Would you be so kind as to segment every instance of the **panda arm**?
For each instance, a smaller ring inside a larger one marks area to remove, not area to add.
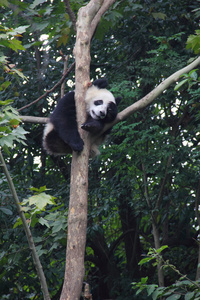
[[[103,123],[102,120],[96,120],[91,117],[92,116],[88,116],[86,122],[81,125],[81,127],[82,129],[91,133],[96,134],[100,133],[103,129],[104,125],[104,121]]]

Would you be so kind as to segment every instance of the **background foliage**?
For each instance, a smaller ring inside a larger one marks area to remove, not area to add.
[[[195,280],[198,267],[199,246],[198,241],[199,230],[198,213],[200,184],[199,173],[199,121],[200,117],[199,110],[200,102],[199,69],[189,74],[185,74],[177,87],[173,86],[166,91],[151,105],[145,109],[137,112],[126,120],[115,126],[106,145],[102,147],[100,156],[90,162],[89,190],[88,229],[85,265],[86,269],[85,281],[90,283],[93,299],[153,299],[148,289],[143,289],[139,295],[132,287],[131,282],[141,282],[141,278],[148,278],[148,284],[158,285],[156,266],[148,262],[138,266],[139,261],[146,255],[151,247],[155,247],[152,231],[152,217],[158,229],[160,243],[169,247],[163,251],[163,258],[169,261],[191,280]],[[2,109],[0,117],[0,139],[6,161],[20,199],[26,206],[27,214],[47,280],[52,299],[59,299],[64,273],[69,186],[70,164],[71,158],[56,158],[46,155],[41,146],[43,126],[29,123],[21,124],[14,130],[13,125],[19,124],[16,110],[33,101],[55,85],[63,74],[63,62],[61,54],[68,55],[68,66],[74,61],[72,54],[75,38],[71,22],[61,1],[12,1],[2,0],[0,6],[0,105]],[[113,93],[123,97],[119,109],[123,109],[144,96],[167,77],[184,66],[199,53],[199,1],[182,0],[172,1],[127,0],[116,2],[112,10],[106,12],[92,41],[91,58],[91,78],[106,76],[109,80],[109,86]],[[2,170],[0,170],[0,299],[42,299],[42,295],[28,244]],[[53,110],[60,95],[60,87],[35,104],[22,110],[19,114],[46,117]],[[181,277],[168,267],[164,269],[166,287],[171,286]],[[182,291],[172,289],[173,297],[180,295],[179,299],[196,299],[187,286]],[[66,79],[65,92],[73,88],[74,75],[73,70]],[[70,1],[72,9],[75,13],[88,1]],[[48,203],[46,194],[41,194],[47,187],[48,193],[56,198]],[[35,192],[40,195],[32,201],[25,201]],[[26,144],[20,140],[26,132]]]

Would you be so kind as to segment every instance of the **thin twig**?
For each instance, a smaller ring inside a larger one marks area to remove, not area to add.
[[[61,54],[64,66],[63,75],[67,72],[68,60],[69,56],[67,54],[66,57],[60,49],[60,54]],[[61,98],[63,98],[65,93],[65,88],[66,78],[61,85]]]
[[[71,8],[70,4],[68,0],[64,0],[65,7],[66,11],[67,12],[69,16],[71,21],[72,21],[73,27],[76,33],[76,17],[74,13]]]
[[[48,90],[41,96],[37,99],[30,103],[18,109],[18,111],[20,111],[31,106],[39,101],[43,98],[45,97],[52,92],[60,85],[62,84],[62,83],[70,72],[71,72],[75,65],[75,62],[73,62],[69,69],[65,72],[61,79],[49,90]]]

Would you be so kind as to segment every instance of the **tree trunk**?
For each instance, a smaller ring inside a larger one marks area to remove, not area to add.
[[[86,238],[87,222],[87,204],[88,182],[88,165],[90,142],[87,132],[81,130],[80,134],[84,141],[84,148],[81,154],[73,153],[72,157],[71,172],[70,195],[70,199],[68,221],[68,228],[67,247],[66,258],[65,277],[61,296],[60,300],[76,300],[80,299],[84,274],[84,259]],[[75,95],[78,127],[80,129],[80,124],[84,122],[86,118],[85,107],[85,103],[84,99],[87,88],[90,81],[89,73],[90,69],[90,46],[91,34],[90,25],[101,4],[102,1],[91,1],[88,5],[79,9],[77,24],[77,33],[76,44],[74,50],[76,65],[75,73],[76,83]]]
[[[152,222],[153,233],[155,248],[156,250],[160,248],[161,247],[160,242],[160,237],[158,229],[153,219]],[[162,263],[160,263],[162,262],[158,263],[157,268],[158,273],[158,277],[159,287],[164,286],[164,276],[162,267]]]
[[[195,209],[195,214],[197,219],[198,225],[199,227],[200,225],[200,218],[199,211],[200,189],[200,180],[199,178],[198,185],[196,194]],[[198,260],[197,265],[196,276],[196,280],[199,280],[200,278],[200,242],[198,239]]]

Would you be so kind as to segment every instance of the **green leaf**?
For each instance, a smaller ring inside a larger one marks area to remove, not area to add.
[[[185,299],[185,300],[189,300],[194,299],[193,297],[195,296],[195,292],[188,292],[187,294],[186,292]]]
[[[197,71],[196,73],[197,69],[196,69],[191,71],[190,70],[189,75],[192,79],[197,80],[198,76]]]
[[[8,57],[4,55],[2,54],[4,53],[0,53],[0,63],[2,63],[6,64],[8,61]]]
[[[0,6],[7,6],[8,8],[8,1],[6,0],[0,0]]]
[[[55,198],[51,196],[46,194],[47,193],[40,193],[40,194],[32,196],[29,199],[29,205],[34,205],[40,210],[44,210],[44,208],[45,208],[47,204],[52,204],[50,205],[54,204],[53,198]]]
[[[13,100],[9,99],[2,101],[0,99],[0,105],[7,105],[13,102]]]
[[[147,282],[148,280],[148,276],[146,277],[142,277],[141,279],[141,283],[143,283],[143,284]]]
[[[8,215],[12,215],[13,214],[12,211],[6,208],[2,207],[0,207],[0,209],[4,214]]]
[[[45,225],[46,227],[50,228],[50,226],[48,222],[48,221],[41,217],[40,217],[38,221],[41,225]]]
[[[26,139],[26,137],[24,135],[28,134],[29,132],[25,130],[24,130],[22,126],[19,126],[13,130],[13,135],[21,137],[22,139]]]
[[[11,82],[10,81],[7,81],[3,82],[0,86],[0,92],[1,90],[5,90],[9,87],[7,86],[10,86]]]
[[[33,187],[31,187],[30,190],[33,191],[37,192],[38,193],[36,194],[41,193],[47,190],[46,186],[43,186],[39,188],[40,189]]]
[[[166,298],[166,300],[176,300],[181,298],[181,295],[175,294],[173,295],[172,295]]]
[[[168,246],[166,245],[161,246],[159,249],[156,250],[157,253],[160,253],[164,250],[168,248]]]
[[[27,80],[28,82],[28,78],[25,76],[24,75],[22,72],[17,69],[13,68],[12,67],[12,72],[16,73],[17,75],[23,79]],[[24,47],[24,49],[25,49],[25,48]]]
[[[137,264],[142,265],[152,260],[153,259],[155,259],[151,257],[147,257],[141,260],[139,260],[141,261]]]
[[[14,39],[10,41],[9,42],[9,47],[15,51],[16,52],[19,50],[24,50],[26,49],[22,46],[21,41],[17,40],[18,39]]]
[[[19,216],[13,227],[15,229],[17,227],[22,225],[22,221],[20,217]]]
[[[150,296],[155,290],[158,286],[159,285],[153,284],[150,285],[146,287],[148,296]]]
[[[196,31],[196,35],[190,35],[187,40],[186,45],[186,49],[192,49],[196,55],[197,54],[200,53],[200,30],[196,30],[195,33]]]
[[[34,30],[38,30],[41,31],[45,29],[49,24],[48,22],[43,22],[39,23],[34,23]]]
[[[165,288],[163,287],[158,287],[154,293],[153,293],[152,298],[153,300],[160,299],[158,297],[162,296],[164,292]]]
[[[67,225],[66,224],[66,218],[63,216],[60,217],[60,218],[53,223],[52,233],[56,233],[60,231],[62,228],[64,231]]]
[[[152,13],[152,15],[154,18],[155,19],[160,19],[165,20],[167,16],[166,14],[162,13],[158,12],[160,13]]]
[[[12,33],[13,36],[24,33],[29,26],[30,28],[30,25],[26,25],[24,26],[20,26],[16,28],[15,28],[11,31],[8,33]]]
[[[38,245],[37,247],[36,245],[37,254],[38,252],[39,257],[44,254],[47,254],[49,252],[46,250],[42,249],[42,245]]]
[[[0,146],[4,147],[4,145],[5,145],[10,148],[10,146],[11,148],[13,144],[13,140],[12,136],[7,136],[0,138]]]
[[[46,0],[34,0],[34,1],[30,6],[31,9],[33,9],[37,6],[46,2]]]
[[[176,91],[183,85],[187,82],[188,82],[188,79],[185,79],[183,80],[176,85],[174,89]]]

